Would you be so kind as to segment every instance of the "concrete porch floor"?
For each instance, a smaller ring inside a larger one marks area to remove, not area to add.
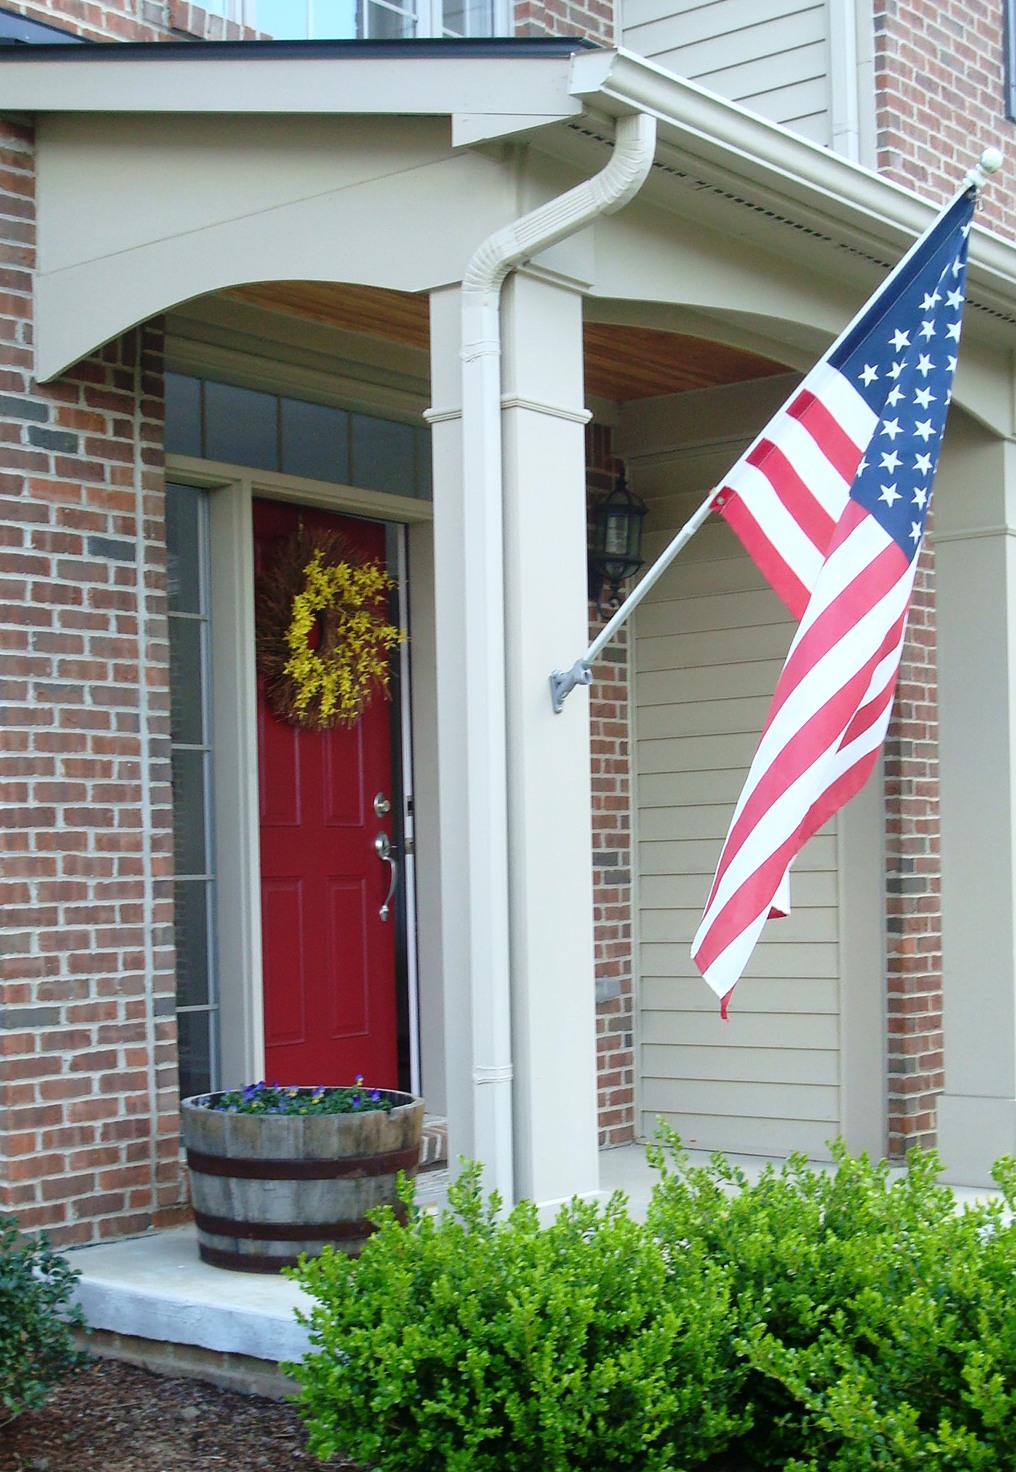
[[[312,1302],[295,1284],[280,1276],[233,1272],[204,1264],[199,1258],[194,1227],[186,1226],[68,1251],[67,1260],[81,1273],[76,1295],[92,1331],[86,1341],[93,1352],[127,1360],[163,1374],[190,1375],[251,1392],[281,1396],[293,1387],[278,1369],[279,1362],[300,1360],[308,1344],[307,1331],[295,1318],[296,1308],[310,1309]],[[655,1176],[646,1159],[645,1145],[637,1144],[600,1152],[600,1185],[604,1200],[617,1189],[626,1193],[630,1212],[639,1219],[645,1214]],[[448,1170],[432,1168],[418,1176],[417,1203],[438,1211],[447,1201]],[[767,1162],[760,1157],[726,1157],[754,1180]],[[990,1193],[955,1187],[958,1202]],[[706,1163],[706,1153],[689,1151],[692,1162]]]
[[[231,1272],[200,1261],[194,1226],[185,1226],[67,1251],[68,1262],[81,1273],[75,1296],[92,1331],[86,1341],[93,1352],[127,1360],[164,1373],[189,1374],[244,1390],[281,1395],[293,1386],[277,1371],[279,1362],[301,1359],[308,1343],[306,1329],[296,1321],[295,1308],[309,1309],[313,1302],[293,1283],[281,1276]],[[653,1179],[642,1144],[600,1152],[601,1188],[605,1196],[620,1188],[627,1193],[633,1213],[645,1212]],[[418,1175],[417,1202],[437,1211],[447,1203],[448,1169],[429,1169]]]

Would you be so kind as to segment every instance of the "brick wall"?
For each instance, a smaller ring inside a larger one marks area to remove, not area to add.
[[[161,0],[4,0],[4,9],[33,20],[58,27],[84,39],[96,41],[149,41],[165,38],[167,5]]]
[[[60,1245],[146,1228],[179,1198],[170,877],[172,860],[168,774],[168,657],[164,600],[161,331],[157,326],[130,333],[49,385],[32,379],[33,138],[26,126],[0,122],[0,246],[3,276],[0,387],[0,623],[4,647],[0,766],[4,858],[0,893],[5,929],[2,969],[0,1112],[0,1207],[15,1211],[24,1227],[46,1226]]]
[[[612,0],[514,0],[514,20],[515,34],[522,37],[547,35],[572,37],[581,36],[609,47],[620,44],[620,29],[617,8]]]
[[[937,743],[937,683],[934,594],[934,552],[927,543],[920,558],[893,716],[884,749],[885,779],[888,1126],[887,1150],[891,1156],[900,1156],[913,1146],[931,1147],[935,1144],[937,1098],[944,1086],[940,843]]]
[[[604,1147],[630,1142],[634,1137],[633,968],[631,779],[629,753],[628,666],[627,631],[623,629],[594,666],[594,681],[590,693],[593,836],[594,925],[599,1141]],[[610,428],[591,423],[586,434],[587,487],[592,501],[611,491],[621,464],[612,457]],[[590,603],[590,639],[603,625],[594,603]]]
[[[1016,124],[1005,118],[1003,0],[874,0],[877,151],[879,171],[935,200],[951,197],[985,146],[996,145],[1012,159]],[[983,221],[1011,236],[1016,226],[1016,185],[1011,164],[984,191],[980,208]]]
[[[935,1143],[937,1098],[944,1086],[942,1022],[941,903],[937,739],[937,688],[933,549],[926,545],[916,583],[893,720],[885,747],[887,938],[888,1150],[891,1155]],[[1016,126],[1005,118],[1002,0],[874,0],[879,171],[938,201],[951,197],[984,147],[994,143],[1011,156]],[[1016,227],[1016,191],[1011,168],[995,175],[982,195],[979,211],[982,222],[1011,235]]]
[[[188,0],[4,0],[4,9],[65,30],[86,40],[99,41],[137,41],[199,39],[212,41],[254,39],[258,32],[210,12]]]

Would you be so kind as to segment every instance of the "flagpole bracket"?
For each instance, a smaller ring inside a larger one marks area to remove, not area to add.
[[[570,691],[580,685],[587,686],[592,685],[593,677],[591,666],[581,657],[568,671],[553,670],[549,677],[552,703],[555,713],[560,713],[563,708],[564,701]]]

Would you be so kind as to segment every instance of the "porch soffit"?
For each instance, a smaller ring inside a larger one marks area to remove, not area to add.
[[[733,345],[679,333],[626,324],[612,324],[586,320],[583,326],[583,351],[586,395],[619,403],[766,377],[785,372],[785,367],[758,353],[747,352]],[[231,298],[345,330],[374,336],[429,351],[429,310],[427,297],[403,292],[315,282],[290,282],[241,287],[227,293]]]
[[[641,210],[654,200],[672,217],[694,215],[751,250],[758,241],[789,261],[815,252],[834,284],[842,272],[861,281],[895,259],[933,214],[933,205],[642,59],[621,51],[586,51],[575,55],[483,57],[401,54],[399,58],[264,56],[249,60],[233,51],[212,63],[217,44],[195,59],[161,60],[162,47],[134,61],[135,46],[116,46],[117,62],[88,56],[68,66],[85,48],[59,48],[61,60],[27,58],[9,66],[2,54],[5,105],[63,117],[64,166],[49,180],[40,147],[40,243],[64,242],[55,270],[40,261],[38,339],[40,377],[50,377],[118,331],[177,301],[231,284],[219,265],[239,248],[257,255],[264,215],[258,215],[258,245],[252,247],[248,219],[222,217],[200,251],[189,221],[133,253],[108,236],[111,216],[135,239],[147,199],[159,213],[159,169],[146,187],[137,181],[105,218],[89,260],[87,245],[74,261],[63,258],[82,230],[59,228],[60,210],[42,227],[49,194],[75,190],[66,140],[83,125],[92,139],[92,157],[102,158],[105,118],[114,136],[142,114],[167,137],[185,113],[200,114],[207,145],[242,114],[275,114],[273,125],[288,134],[300,117],[321,144],[330,124],[403,126],[407,140],[421,135],[410,120],[430,118],[429,128],[472,116],[474,137],[512,117],[541,157],[566,162],[610,142],[615,117],[641,109],[658,117],[662,142],[652,179],[637,203],[598,230],[632,229]],[[400,233],[415,245],[391,271],[371,263],[356,270],[319,269],[312,247],[329,225],[324,194],[270,204],[280,228],[284,208],[289,269],[282,273],[267,247],[232,280],[339,276],[417,291],[452,280],[489,222],[499,226],[509,202],[495,144],[455,151],[446,130],[444,157],[427,163],[432,172],[467,165],[442,196],[418,169],[417,220]],[[1016,322],[1016,247],[982,231],[974,231],[967,331],[995,341]],[[342,196],[378,225],[385,218],[384,181],[364,179]],[[421,226],[436,197],[453,203],[440,232]],[[169,279],[186,277],[190,290],[159,299]],[[103,270],[116,276],[121,302],[100,289]],[[593,284],[593,293],[618,297],[610,285]],[[638,291],[632,299],[653,299],[659,293]],[[135,300],[124,288],[137,277]]]
[[[0,49],[5,108],[30,113],[228,115],[446,117],[466,144],[511,132],[536,132],[551,144],[558,125],[588,114],[609,120],[641,109],[657,117],[661,139],[683,161],[705,171],[701,184],[739,194],[749,185],[752,208],[790,207],[798,225],[820,222],[838,235],[857,233],[867,242],[878,241],[891,261],[930,220],[935,207],[910,191],[622,48],[604,49],[577,40],[542,38],[488,43],[135,43],[82,47],[13,47]],[[1007,314],[1016,303],[1016,246],[984,231],[975,231],[970,274]],[[969,163],[974,164],[979,145],[972,139]]]

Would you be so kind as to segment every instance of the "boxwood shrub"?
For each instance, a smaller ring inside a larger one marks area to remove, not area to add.
[[[387,1472],[592,1472],[596,1469],[781,1468],[788,1472],[970,1472],[1016,1467],[1016,1166],[1008,1159],[995,1166],[998,1196],[958,1211],[934,1154],[912,1152],[902,1172],[834,1146],[832,1166],[812,1168],[798,1155],[752,1182],[720,1156],[693,1167],[675,1136],[664,1134],[649,1155],[659,1172],[645,1225],[630,1221],[619,1195],[602,1208],[574,1201],[544,1230],[528,1202],[504,1215],[496,1198],[484,1204],[476,1166],[468,1166],[450,1192],[451,1210],[438,1217],[412,1210],[405,1227],[384,1210],[359,1260],[331,1253],[303,1264],[296,1274],[316,1302],[308,1317],[313,1349],[294,1372],[312,1450],[324,1458],[338,1451]]]
[[[53,1385],[84,1362],[87,1357],[75,1348],[71,1329],[84,1326],[81,1310],[69,1304],[77,1274],[51,1247],[45,1236],[21,1236],[15,1218],[0,1215],[0,1427],[26,1409],[40,1408]]]
[[[477,1166],[467,1166],[449,1193],[452,1210],[438,1218],[416,1211],[403,1228],[387,1208],[377,1214],[378,1228],[357,1260],[329,1251],[298,1269],[299,1280],[317,1301],[309,1320],[314,1351],[293,1371],[303,1386],[299,1404],[309,1427],[308,1444],[321,1458],[340,1452],[388,1472],[605,1472],[614,1468],[659,1469],[702,1462],[744,1425],[732,1388],[747,1373],[730,1344],[727,1273],[695,1246],[673,1252],[629,1218],[619,1195],[603,1208],[575,1200],[544,1230],[531,1203],[523,1202],[503,1218],[497,1196],[483,1204]]]

